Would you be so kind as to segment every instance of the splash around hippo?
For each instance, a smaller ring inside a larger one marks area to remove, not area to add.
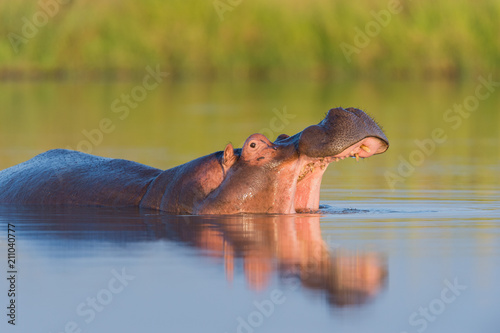
[[[330,163],[347,157],[364,158],[385,152],[389,145],[388,139],[375,121],[358,108],[336,108],[330,110],[319,124],[311,126],[292,136],[282,134],[273,142],[261,134],[254,134],[248,137],[242,148],[235,149],[230,143],[222,150],[165,171],[127,160],[104,158],[65,149],[50,150],[16,166],[0,171],[0,204],[77,205],[91,205],[121,207],[130,206],[159,210],[175,214],[222,214],[255,213],[287,214],[318,211],[319,207],[320,187],[323,174]]]

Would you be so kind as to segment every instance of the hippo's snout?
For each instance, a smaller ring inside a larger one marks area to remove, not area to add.
[[[349,156],[366,157],[384,152],[388,149],[389,143],[387,138],[376,122],[362,111],[355,108],[337,108],[329,110],[324,120],[317,125],[310,126],[302,131],[299,141],[299,152],[310,157],[342,157]]]

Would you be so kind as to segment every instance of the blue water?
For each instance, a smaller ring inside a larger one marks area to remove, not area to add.
[[[322,214],[286,216],[247,215],[226,217],[173,216],[156,212],[127,209],[60,207],[0,207],[0,252],[7,256],[7,223],[15,226],[16,239],[17,297],[16,330],[23,332],[126,332],[472,332],[496,332],[498,325],[500,265],[500,205],[495,199],[470,200],[467,193],[455,193],[453,198],[438,192],[430,192],[419,198],[416,192],[409,201],[400,193],[392,194],[397,198],[364,191],[350,191],[351,200],[328,201],[328,197],[345,197],[344,190],[323,191]],[[4,279],[1,285],[5,312],[7,284]],[[1,325],[9,328],[4,316]]]

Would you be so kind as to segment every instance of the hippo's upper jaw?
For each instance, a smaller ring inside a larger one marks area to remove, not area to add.
[[[385,152],[388,148],[389,144],[387,138],[375,121],[359,109],[351,108],[337,108],[329,110],[323,121],[316,125],[308,127],[301,132],[299,139],[299,152],[310,157],[342,157],[359,155],[359,157],[368,157],[372,155]]]
[[[377,124],[361,110],[352,108],[336,108],[330,110],[323,121],[307,128],[293,136],[282,134],[272,144],[264,135],[256,134],[249,137],[241,150],[240,156],[218,188],[194,211],[199,214],[267,213],[288,214],[299,212],[313,212],[319,210],[319,199],[322,176],[329,163],[352,156],[358,159],[385,152],[389,147],[388,139]]]

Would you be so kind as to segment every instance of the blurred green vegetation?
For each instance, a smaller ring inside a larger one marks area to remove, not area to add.
[[[496,93],[481,101],[478,107],[456,128],[444,118],[445,113],[457,103],[461,103],[475,92],[478,82],[419,81],[375,82],[358,80],[346,82],[223,82],[163,82],[123,119],[112,109],[113,100],[122,94],[130,92],[136,82],[0,82],[0,98],[3,102],[0,114],[0,170],[24,161],[49,149],[62,148],[83,149],[82,143],[90,140],[83,132],[96,132],[102,119],[110,119],[113,129],[110,133],[92,134],[96,143],[84,150],[96,155],[133,160],[160,168],[166,169],[222,149],[231,141],[238,148],[250,134],[261,132],[274,141],[280,133],[294,134],[321,120],[328,109],[338,106],[356,106],[371,114],[383,127],[392,145],[386,153],[357,162],[352,158],[331,165],[324,178],[325,188],[346,189],[391,189],[384,174],[390,172],[397,175],[403,159],[408,161],[415,151],[423,150],[415,141],[428,142],[436,128],[442,128],[447,138],[446,142],[437,144],[425,158],[404,181],[395,184],[395,189],[408,190],[462,189],[471,190],[497,190],[500,183],[500,112],[500,94]]]
[[[58,4],[57,0],[18,0],[0,2],[0,78],[62,77],[83,75],[90,77],[119,77],[142,74],[145,66],[158,64],[175,77],[220,78],[302,78],[323,79],[354,77],[425,78],[456,78],[484,73],[497,73],[500,60],[500,24],[500,2],[496,0],[470,0],[400,1],[397,13],[392,13],[383,24],[375,23],[374,13],[389,11],[394,0],[316,0],[306,1],[274,0],[231,1],[153,0],[108,0],[99,2],[80,0],[73,0],[66,4]],[[376,31],[369,33],[367,45],[356,45],[356,34],[370,27]],[[359,53],[352,53],[349,62],[341,49],[341,44],[357,47]]]

